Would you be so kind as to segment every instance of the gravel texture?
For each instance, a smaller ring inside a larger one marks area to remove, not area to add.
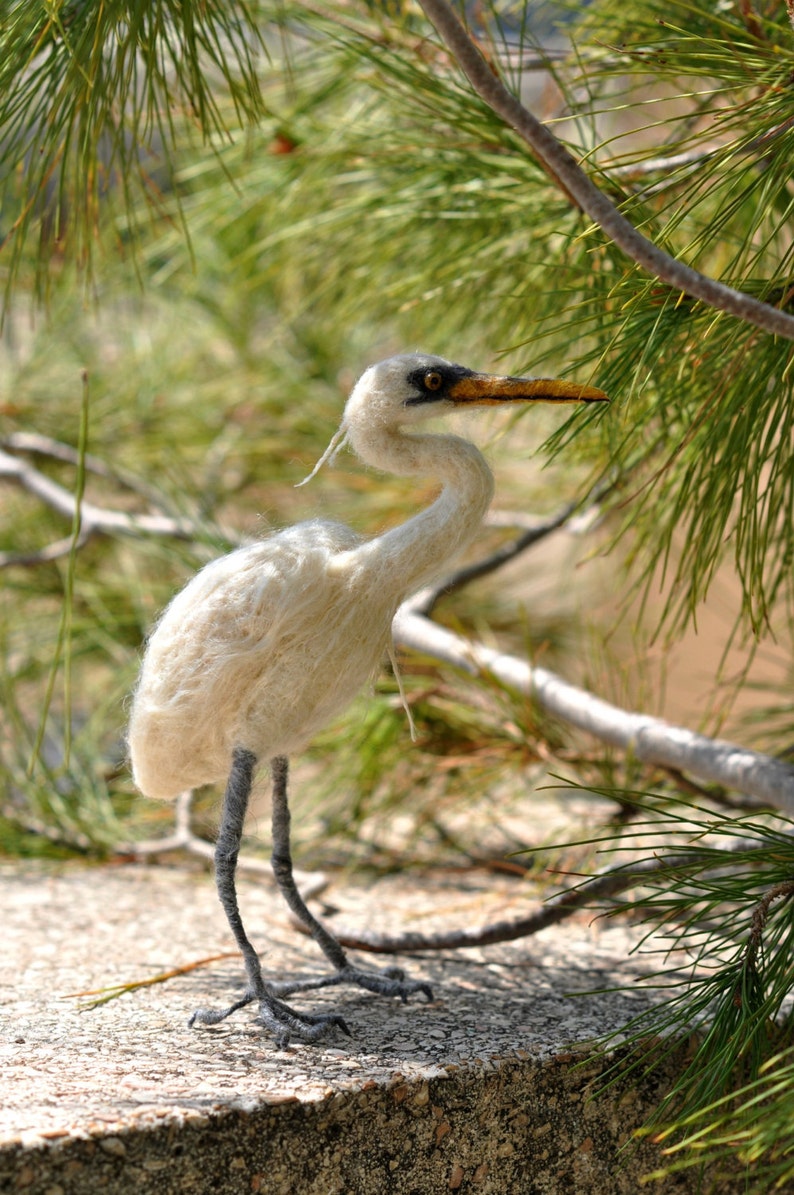
[[[224,1006],[241,986],[242,971],[208,874],[183,867],[129,865],[51,868],[15,865],[0,870],[3,917],[0,1142],[0,1190],[59,1195],[81,1192],[272,1192],[301,1195],[351,1192],[636,1192],[639,1178],[659,1163],[651,1143],[621,1153],[621,1147],[655,1104],[669,1075],[636,1085],[627,1081],[593,1100],[605,1063],[594,1058],[593,1038],[623,1025],[648,999],[641,991],[572,995],[631,983],[642,968],[638,931],[583,915],[529,940],[479,950],[401,959],[411,975],[431,982],[436,999],[403,1004],[351,989],[330,989],[292,999],[303,1007],[343,1011],[353,1036],[279,1050],[256,1024],[253,1006],[214,1028],[186,1028],[196,1006]],[[515,881],[474,872],[383,879],[366,886],[333,886],[324,899],[335,911],[331,924],[438,929],[517,913],[528,906],[528,889]],[[242,912],[270,975],[313,974],[324,965],[314,945],[291,926],[269,883],[243,878],[240,882]],[[227,955],[89,1010],[75,993],[154,977],[217,955]],[[695,1191],[695,1180],[687,1175],[651,1186],[658,1191]]]

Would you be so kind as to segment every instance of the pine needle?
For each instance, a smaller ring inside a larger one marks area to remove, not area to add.
[[[211,964],[222,959],[238,957],[237,952],[223,952],[162,972],[148,978],[75,993],[66,994],[59,999],[75,999],[84,1000],[88,997],[98,997],[81,1005],[79,1011],[88,1011],[107,1003],[126,993],[150,986],[163,983]]]

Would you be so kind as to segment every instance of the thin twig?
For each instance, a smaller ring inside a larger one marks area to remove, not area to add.
[[[71,445],[48,436],[42,433],[19,431],[0,437],[0,447],[15,453],[27,453],[76,466],[81,463],[78,451]],[[86,452],[82,462],[83,466],[89,471],[106,478],[116,479],[116,475],[106,461]]]
[[[9,450],[12,454],[25,453],[76,466],[81,464],[78,451],[71,445],[39,432],[17,431],[0,437],[0,447]],[[82,465],[87,471],[114,482],[148,501],[156,509],[162,509],[163,495],[135,474],[116,465],[111,465],[101,457],[86,452]]]
[[[420,0],[423,9],[483,101],[517,131],[561,189],[580,207],[626,255],[649,273],[676,290],[685,292],[712,307],[729,313],[770,333],[794,340],[794,317],[699,272],[666,253],[640,233],[584,172],[574,158],[555,136],[507,89],[466,31],[447,0]]]
[[[692,148],[672,155],[644,159],[640,161],[620,164],[603,161],[599,165],[610,177],[632,181],[653,173],[662,173],[669,174],[680,167],[695,166],[727,149],[725,145],[715,144],[702,147]],[[770,143],[788,132],[794,124],[794,117],[790,117],[772,129],[766,130],[742,145],[730,147],[731,155],[747,157],[759,150],[766,152]]]
[[[191,790],[186,790],[177,797],[175,803],[174,827],[172,833],[158,838],[118,844],[115,848],[116,855],[129,856],[136,860],[143,860],[180,851],[213,863],[215,856],[215,845],[192,832],[190,821],[191,806],[193,794]],[[328,877],[322,872],[305,872],[295,869],[293,874],[305,901],[319,896],[328,886]],[[272,877],[272,868],[269,861],[246,854],[241,854],[237,863],[238,870],[258,876]]]
[[[84,526],[76,538],[71,535],[52,542],[41,549],[18,553],[10,552],[0,552],[0,568],[15,567],[33,567],[48,563],[67,555],[76,547],[81,549],[90,537]]]
[[[85,1000],[89,997],[96,997],[79,1006],[84,1011],[90,1011],[125,994],[142,988],[167,982],[172,979],[186,975],[220,960],[239,957],[238,951],[220,953],[176,967],[141,980],[125,982],[101,988],[65,994],[59,998],[63,1000],[72,999]]]
[[[717,153],[721,147],[716,145],[703,148],[692,149],[675,154],[622,164],[601,163],[602,169],[608,172],[610,178],[622,179],[631,182],[651,174],[663,173],[668,174],[682,166],[695,166]]]

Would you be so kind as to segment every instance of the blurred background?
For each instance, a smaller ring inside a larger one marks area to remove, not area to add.
[[[603,387],[613,398],[606,414],[532,409],[518,419],[484,416],[457,427],[485,448],[497,476],[496,525],[486,528],[472,556],[486,555],[523,526],[579,499],[584,512],[509,565],[442,602],[436,616],[449,625],[555,670],[608,700],[780,754],[791,746],[792,412],[789,345],[667,289],[635,268],[552,182],[517,137],[474,96],[414,4],[239,5],[93,4],[85,0],[43,12],[11,3],[3,36],[0,276],[5,292],[0,365],[0,414],[6,465],[0,476],[0,849],[10,854],[103,855],[168,828],[173,811],[136,797],[124,756],[125,713],[147,631],[171,596],[201,564],[243,539],[319,513],[375,535],[433,498],[433,478],[420,485],[368,472],[348,454],[297,490],[334,433],[349,389],[366,365],[395,351],[424,349],[481,369],[563,376]],[[793,127],[784,91],[794,63],[791,26],[781,5],[595,3],[471,5],[467,14],[482,48],[644,233],[702,270],[771,301],[790,303]],[[389,667],[295,770],[296,841],[301,860],[386,865],[467,843],[465,824],[505,824],[504,843],[540,845],[557,831],[536,813],[549,773],[616,790],[671,782],[548,719],[526,698],[428,659],[401,662],[419,737],[413,745]],[[19,481],[9,458],[100,509],[181,519],[182,533],[90,533]],[[194,825],[211,837],[219,793],[197,794]],[[607,493],[595,507],[587,499],[596,483]]]

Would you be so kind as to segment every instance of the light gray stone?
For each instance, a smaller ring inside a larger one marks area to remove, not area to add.
[[[606,1062],[593,1056],[592,1039],[625,1023],[648,999],[641,991],[580,994],[631,982],[640,971],[639,931],[585,914],[529,940],[480,950],[400,959],[412,975],[432,982],[436,1000],[401,1004],[346,988],[302,996],[301,1006],[340,1009],[354,1036],[278,1051],[247,1008],[215,1028],[186,1028],[195,1006],[223,1006],[241,985],[243,972],[208,875],[185,867],[8,865],[0,871],[3,911],[0,1010],[0,1191],[67,1195],[198,1192],[314,1195],[442,1192],[519,1193],[637,1192],[640,1177],[659,1163],[652,1142],[620,1152],[657,1101],[678,1061],[671,1059],[667,1073],[639,1084],[628,1080],[594,1099]],[[472,872],[472,876],[390,878],[362,887],[333,888],[334,924],[372,925],[383,908],[382,926],[436,929],[524,911],[537,896],[522,882]],[[290,926],[271,886],[243,878],[240,885],[242,911],[269,974],[314,973],[325,965],[314,945]],[[193,964],[193,968],[87,1011],[74,993],[162,975]],[[695,1176],[680,1176],[650,1189],[667,1192],[696,1190]],[[371,966],[385,965],[375,956],[359,956]]]

